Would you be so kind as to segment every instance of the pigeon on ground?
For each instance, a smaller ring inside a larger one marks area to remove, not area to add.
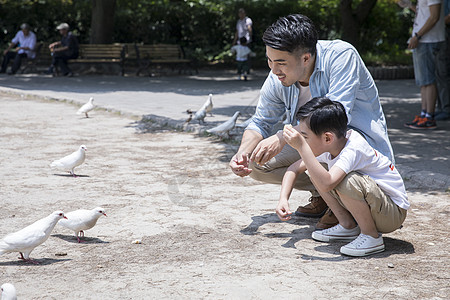
[[[202,106],[202,109],[201,109],[195,113],[191,120],[198,120],[200,125],[205,123],[204,119],[206,116],[206,111]]]
[[[29,256],[33,249],[46,241],[58,221],[63,218],[66,218],[62,211],[56,211],[44,218],[37,221],[21,230],[6,236],[0,242],[0,255],[11,252],[19,252],[21,256],[18,258],[28,261],[32,261]]]
[[[208,98],[202,107],[201,110],[203,109],[207,112],[205,113],[210,113],[211,117],[212,115],[212,108],[213,110],[212,96],[214,95],[210,94],[209,94]]]
[[[249,125],[252,120],[253,116],[252,116],[242,123],[238,124],[235,125],[235,127],[241,128],[245,128]]]
[[[100,207],[96,207],[95,209],[89,210],[82,209],[70,212],[66,214],[68,220],[61,220],[57,223],[63,226],[74,231],[76,236],[79,243],[83,241],[78,237],[84,237],[84,231],[92,228],[95,226],[97,221],[102,215],[107,216],[105,210]]]
[[[94,103],[93,105],[94,99],[92,96],[87,103],[80,107],[80,108],[77,112],[77,114],[85,114],[86,118],[89,118],[88,113],[89,112],[95,108],[95,107]]]
[[[50,165],[52,168],[56,168],[60,170],[69,172],[71,174],[75,177],[77,177],[74,172],[74,168],[82,164],[85,160],[85,151],[87,150],[85,145],[81,145],[78,150],[69,155],[64,157],[61,159],[53,161]]]
[[[229,132],[235,127],[235,124],[237,119],[241,112],[237,111],[236,111],[232,117],[230,119],[223,123],[215,127],[208,130],[206,131],[209,133],[221,136],[221,137],[226,136],[229,138],[230,136]]]
[[[0,287],[1,293],[1,300],[17,300],[16,291],[15,286],[9,283],[5,283]]]

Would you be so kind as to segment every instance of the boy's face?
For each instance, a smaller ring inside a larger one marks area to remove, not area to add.
[[[277,50],[266,45],[266,54],[269,66],[273,74],[277,76],[283,86],[290,86],[299,81],[303,83],[309,84],[309,78],[308,67],[311,62],[311,56],[308,52],[300,55],[296,55],[290,52]]]
[[[310,128],[307,125],[305,121],[300,121],[299,125],[295,126],[295,129],[298,130],[310,147],[312,151],[316,157],[324,153],[324,152],[328,152],[327,149],[326,137],[325,134],[319,136],[312,132]]]

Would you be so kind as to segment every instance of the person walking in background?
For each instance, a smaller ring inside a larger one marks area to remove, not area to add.
[[[440,88],[443,99],[448,98],[448,93],[445,70],[441,60],[445,57],[444,8],[442,4],[442,0],[418,0],[416,7],[407,2],[406,6],[416,12],[412,35],[408,43],[408,48],[413,50],[413,61],[416,84],[420,86],[421,94],[421,113],[415,117],[413,121],[405,123],[405,127],[416,129],[434,129],[437,127],[435,119],[435,113],[436,101],[438,97],[438,88]]]
[[[245,37],[247,41],[247,45],[251,44],[251,39],[253,31],[253,27],[252,29],[253,23],[251,19],[252,18],[247,17],[244,9],[240,8],[238,12],[239,19],[238,20],[236,24],[236,30],[233,42],[233,46],[240,43],[240,39],[241,37]]]
[[[60,31],[62,36],[61,41],[55,42],[49,45],[49,48],[52,54],[52,62],[50,67],[46,73],[49,74],[54,74],[55,69],[54,68],[58,66],[64,76],[74,76],[67,64],[67,60],[77,58],[79,54],[79,46],[77,38],[69,30],[69,25],[66,23],[62,23],[55,28]]]
[[[231,48],[231,52],[236,54],[237,68],[239,76],[239,80],[242,80],[242,76],[246,82],[247,80],[247,76],[249,72],[250,66],[249,68],[248,58],[249,56],[254,57],[256,54],[250,50],[250,49],[247,45],[247,40],[244,36],[240,38],[240,43],[239,45],[235,45]]]
[[[11,43],[5,51],[4,49],[3,55],[4,55],[0,73],[5,73],[10,60],[13,60],[13,64],[11,70],[8,74],[12,75],[16,73],[19,69],[21,65],[22,58],[27,58],[34,59],[36,54],[35,52],[36,42],[36,35],[30,30],[30,26],[24,22],[21,26],[21,30],[17,32]],[[14,52],[10,50],[17,46]]]

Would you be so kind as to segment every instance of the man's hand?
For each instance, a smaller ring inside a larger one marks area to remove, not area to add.
[[[283,131],[283,137],[286,142],[293,148],[298,150],[305,141],[303,136],[293,127],[290,127],[286,126]]]
[[[283,221],[287,221],[291,219],[292,213],[290,210],[289,206],[288,201],[284,199],[280,199],[280,200],[276,208],[276,214],[278,215],[279,219]]]
[[[283,138],[281,132],[280,132],[259,142],[255,149],[253,151],[251,155],[250,160],[260,165],[264,165],[266,163],[272,158],[281,152],[286,143]]]
[[[232,158],[229,164],[230,168],[232,169],[233,173],[241,177],[244,177],[249,175],[252,171],[253,170],[248,168],[249,160],[248,155],[243,153],[236,153]]]

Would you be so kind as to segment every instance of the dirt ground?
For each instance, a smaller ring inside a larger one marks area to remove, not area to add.
[[[136,120],[99,110],[93,111],[89,120],[75,114],[77,107],[71,104],[28,99],[2,94],[0,98],[0,158],[0,237],[18,230],[56,210],[70,211],[81,208],[105,207],[109,217],[102,217],[94,228],[86,232],[86,243],[78,244],[72,231],[57,225],[48,240],[30,254],[39,265],[26,263],[17,259],[18,253],[0,255],[0,283],[11,282],[17,289],[19,299],[141,299],[164,298],[189,299],[271,299],[275,297],[294,299],[448,299],[450,286],[448,217],[450,212],[448,191],[420,190],[406,182],[412,207],[402,229],[385,236],[386,251],[366,258],[352,258],[339,255],[340,243],[327,244],[314,241],[310,237],[317,219],[296,218],[286,223],[279,222],[274,212],[280,188],[275,185],[261,185],[249,178],[239,178],[233,175],[227,165],[237,146],[223,143],[212,137],[200,137],[192,134],[162,130],[140,133]],[[83,143],[87,146],[86,163],[74,170],[81,177],[75,178],[49,168],[50,162],[74,151]],[[292,208],[307,202],[308,193],[295,190],[291,203]],[[132,244],[135,239],[143,240],[141,244]]]

